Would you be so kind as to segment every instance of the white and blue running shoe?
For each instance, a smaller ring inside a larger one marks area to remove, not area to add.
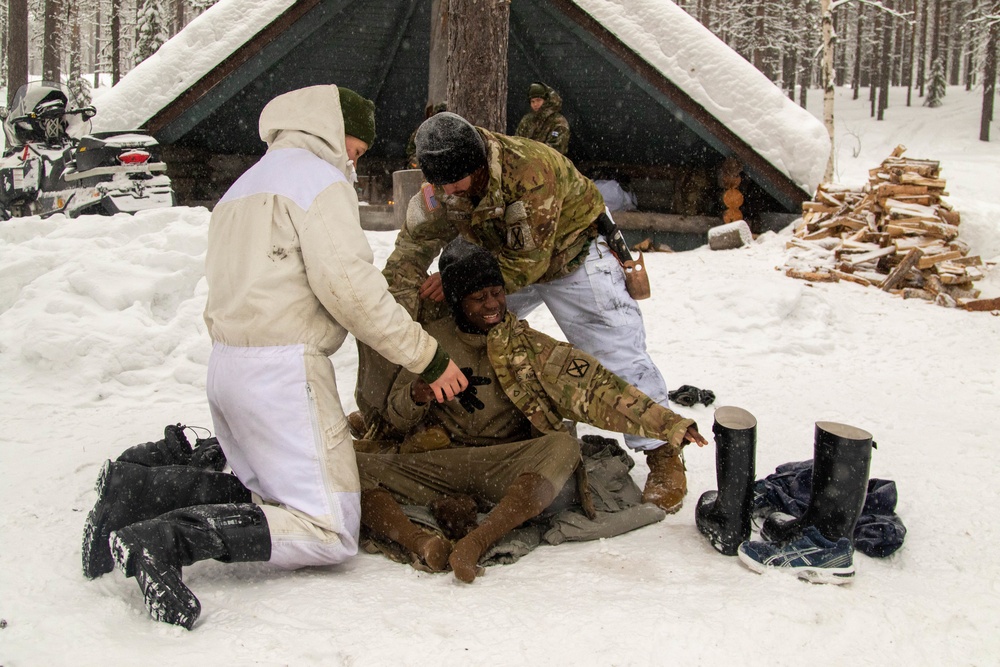
[[[738,558],[751,570],[761,573],[771,569],[795,574],[800,578],[813,583],[843,584],[852,581],[855,573],[853,562],[853,546],[847,538],[832,541],[823,536],[815,526],[809,526],[795,539],[783,544],[773,542],[753,541],[743,542],[738,549]]]

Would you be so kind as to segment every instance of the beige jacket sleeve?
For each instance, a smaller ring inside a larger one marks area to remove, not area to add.
[[[421,373],[432,360],[437,349],[437,342],[423,330],[395,300],[389,292],[386,280],[373,264],[373,254],[361,227],[357,207],[350,205],[353,199],[349,183],[341,182],[332,185],[320,195],[297,226],[307,277],[311,288],[328,312],[359,340],[370,346],[387,359],[415,373]]]

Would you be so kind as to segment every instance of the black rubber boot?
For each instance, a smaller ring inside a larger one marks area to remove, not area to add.
[[[250,502],[251,494],[234,475],[203,470],[185,466],[168,466],[150,467],[119,461],[107,461],[99,474],[96,486],[98,498],[86,520],[82,546],[82,563],[85,576],[92,579],[110,572],[114,567],[108,541],[111,532],[136,522],[152,518],[171,510],[194,505]]]
[[[117,461],[126,462],[149,467],[171,465],[188,465],[192,456],[192,448],[184,433],[185,426],[178,424],[165,427],[164,438],[155,442],[149,442],[133,446],[127,449],[118,457]]]
[[[751,536],[751,512],[755,478],[756,418],[744,409],[729,406],[716,409],[713,429],[716,445],[716,467],[718,491],[708,491],[700,497],[696,510],[696,524],[701,533],[706,536],[717,551],[728,556],[736,556],[739,545]]]
[[[267,561],[271,557],[271,540],[266,518],[259,505],[247,504],[200,505],[172,511],[155,518],[130,525],[112,533],[111,540],[115,563],[127,577],[135,577],[142,591],[146,608],[153,619],[191,629],[202,611],[199,601],[183,582],[181,568],[201,560],[215,559],[225,562]]]
[[[854,527],[860,515],[866,497],[873,443],[871,434],[859,428],[834,422],[816,422],[811,497],[805,513],[801,518],[795,519],[786,514],[774,513],[766,519],[761,530],[761,537],[767,541],[784,542],[797,537],[806,526],[815,526],[823,536],[832,541],[845,537],[853,543]]]

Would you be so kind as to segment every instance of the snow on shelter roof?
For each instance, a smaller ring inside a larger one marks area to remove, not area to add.
[[[807,192],[812,193],[822,179],[830,149],[829,136],[824,126],[814,116],[791,100],[763,74],[682,9],[668,0],[574,0],[574,2],[752,147],[755,151]]]
[[[568,0],[570,4],[587,14],[624,46],[649,65],[804,192],[811,194],[821,179],[831,145],[822,123],[792,101],[760,72],[670,0]],[[99,112],[94,125],[103,130],[142,127],[297,3],[292,0],[220,0],[125,76],[115,87],[105,92],[95,102]]]

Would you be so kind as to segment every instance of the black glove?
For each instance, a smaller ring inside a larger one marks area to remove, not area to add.
[[[460,369],[468,380],[468,387],[456,396],[461,406],[470,414],[485,407],[484,403],[477,397],[477,386],[491,385],[492,381],[490,378],[482,376],[476,376],[472,374],[472,368],[465,367]]]
[[[690,385],[683,385],[677,389],[668,392],[668,398],[672,401],[686,407],[692,406],[699,401],[700,397],[699,389]]]
[[[211,437],[206,439],[198,438],[196,441],[196,445],[193,450],[189,466],[211,471],[222,471],[225,467],[227,463],[226,457],[217,438]]]

